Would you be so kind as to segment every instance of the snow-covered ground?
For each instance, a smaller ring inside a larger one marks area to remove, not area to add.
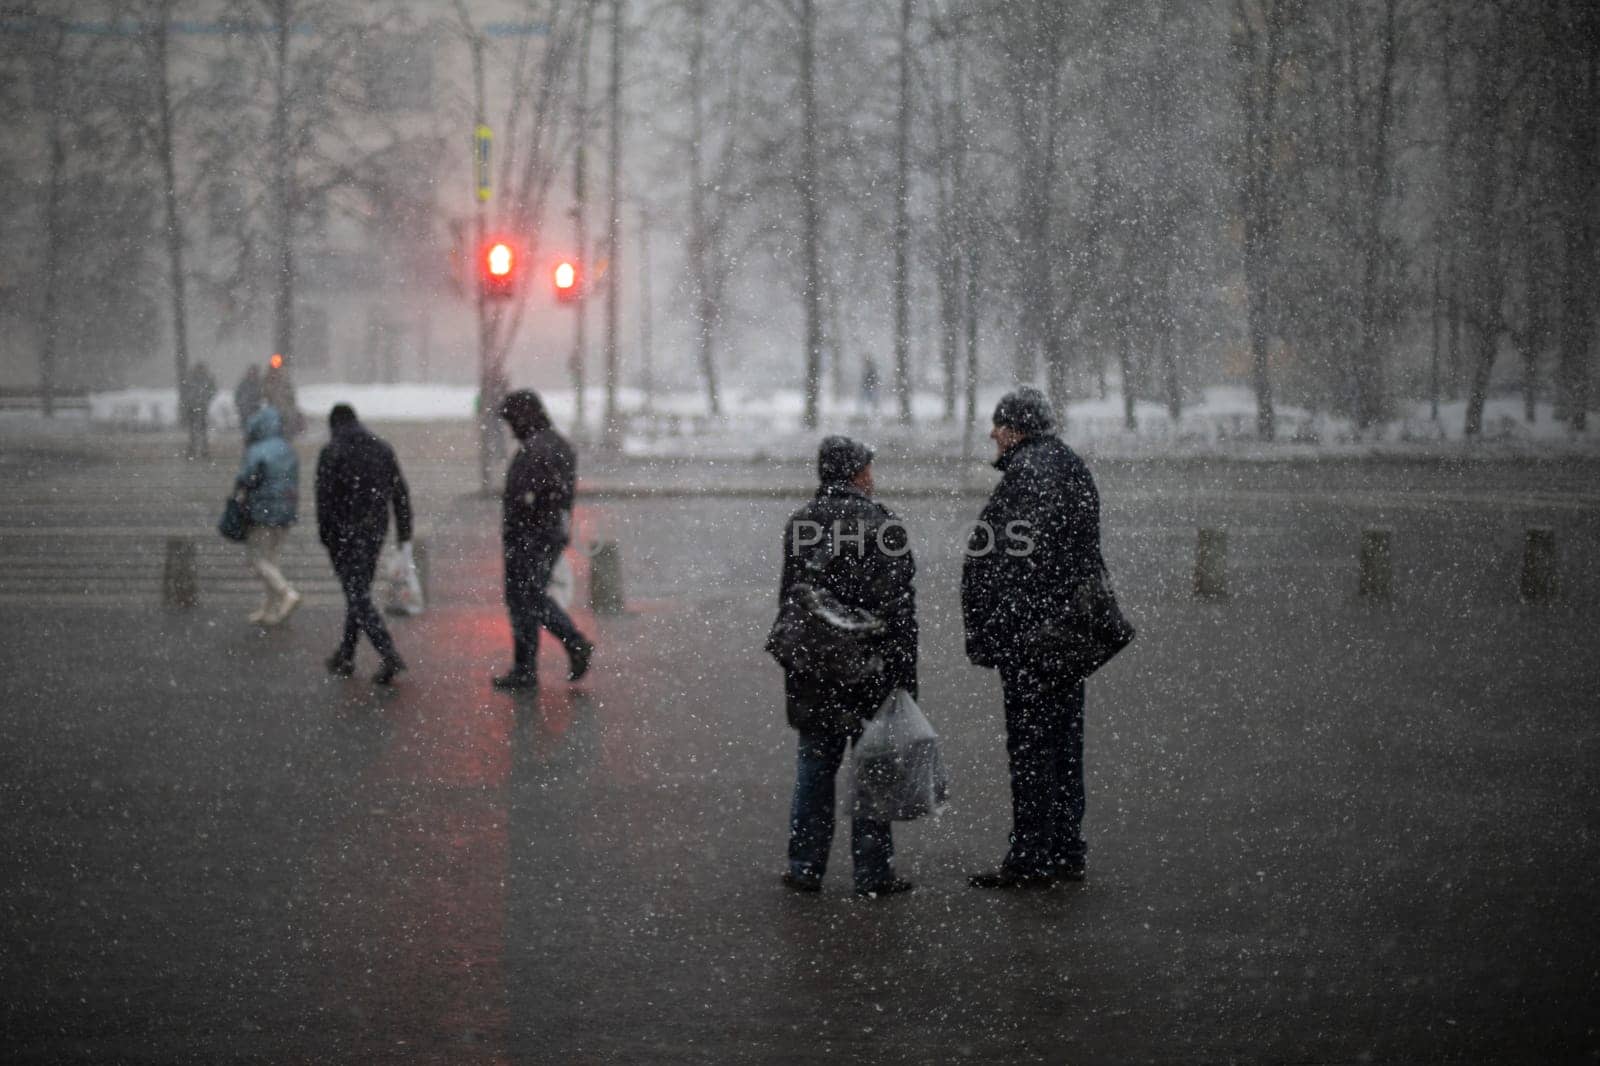
[[[1066,439],[1094,453],[1117,455],[1218,452],[1281,457],[1437,449],[1462,439],[1466,404],[1460,401],[1441,405],[1439,421],[1431,420],[1427,403],[1411,403],[1402,417],[1357,436],[1349,420],[1290,406],[1277,408],[1277,443],[1265,446],[1255,440],[1255,400],[1246,387],[1219,386],[1205,389],[1174,423],[1162,405],[1139,400],[1135,406],[1136,429],[1125,428],[1121,396],[1072,402],[1065,413]],[[626,415],[625,449],[629,454],[713,458],[797,458],[809,455],[820,433],[845,431],[902,454],[961,455],[963,427],[941,421],[942,405],[939,395],[927,391],[914,396],[914,425],[901,427],[887,402],[871,415],[855,400],[841,404],[825,399],[821,427],[813,432],[802,427],[803,402],[798,390],[730,387],[724,394],[722,414],[710,417],[701,393],[674,393],[656,397],[648,414],[638,390],[622,389],[618,400]],[[299,390],[300,406],[314,420],[339,401],[351,404],[370,422],[466,421],[472,417],[477,391],[471,386],[418,384],[376,385],[308,385]],[[1520,397],[1493,398],[1486,406],[1482,444],[1511,450],[1600,452],[1600,413],[1590,415],[1591,430],[1578,435],[1553,418],[1550,404],[1540,403],[1534,423],[1524,422]],[[174,389],[136,389],[90,395],[87,423],[131,429],[164,429],[176,424],[176,397]],[[575,396],[569,389],[542,393],[557,423],[572,432],[576,427]],[[979,425],[971,446],[985,453],[988,415],[1004,388],[988,388],[979,393]],[[604,394],[592,388],[585,399],[584,437],[598,435]],[[230,393],[221,393],[212,404],[213,423],[220,428],[237,424]]]

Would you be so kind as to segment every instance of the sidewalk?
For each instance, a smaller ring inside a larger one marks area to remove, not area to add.
[[[602,648],[586,685],[565,684],[559,651],[546,648],[538,697],[513,700],[487,686],[509,652],[490,502],[469,509],[430,493],[436,606],[395,631],[412,671],[392,693],[370,687],[367,648],[356,680],[329,682],[318,667],[339,629],[337,606],[310,602],[280,631],[254,631],[231,605],[161,613],[145,602],[0,610],[0,839],[13,874],[0,884],[0,1015],[13,1061],[840,1062],[1573,1061],[1600,1051],[1592,976],[1600,964],[1599,842],[1587,827],[1599,793],[1594,574],[1555,608],[1520,610],[1483,570],[1492,548],[1411,584],[1396,605],[1376,609],[1313,580],[1271,542],[1241,553],[1240,594],[1229,604],[1195,603],[1163,538],[1133,532],[1114,546],[1140,640],[1089,685],[1089,882],[1011,896],[969,890],[964,874],[995,862],[1006,844],[1008,802],[997,682],[963,661],[955,588],[959,545],[934,537],[918,547],[923,703],[944,741],[953,805],[941,822],[896,827],[899,870],[919,884],[912,895],[868,903],[848,893],[847,828],[839,826],[825,893],[801,899],[779,887],[794,755],[775,667],[761,652],[777,573],[767,505],[646,500],[627,507],[632,610],[616,618],[578,617]],[[1498,519],[1458,506],[1421,526],[1453,558]],[[1342,553],[1339,517],[1243,499],[1221,521],[1316,522]],[[40,494],[77,476],[72,466],[34,472]],[[1143,529],[1158,500],[1118,520]],[[168,506],[142,481],[152,522]],[[917,528],[943,528],[931,504]]]

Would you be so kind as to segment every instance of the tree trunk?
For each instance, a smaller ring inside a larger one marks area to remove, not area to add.
[[[721,414],[717,369],[714,348],[719,309],[715,301],[707,260],[710,239],[706,214],[706,201],[710,194],[704,175],[703,141],[706,135],[704,113],[706,95],[704,69],[706,30],[706,0],[695,0],[692,10],[693,27],[688,59],[691,130],[689,148],[690,222],[689,245],[689,266],[696,345],[710,415],[715,418]]]
[[[49,156],[44,225],[43,307],[41,312],[39,362],[41,408],[44,416],[51,419],[54,415],[57,371],[56,360],[59,332],[59,292],[61,285],[61,247],[63,236],[61,201],[66,174],[66,145],[60,108],[52,107],[49,111]],[[64,76],[59,48],[52,57],[52,72],[57,85]]]
[[[621,279],[620,201],[620,177],[622,165],[622,91],[623,0],[611,0],[610,79],[609,94],[607,199],[608,203],[606,296],[605,307],[605,407],[602,440],[608,449],[615,450],[621,447],[622,426],[617,394],[620,371],[618,322]]]
[[[804,424],[807,429],[815,429],[819,423],[823,335],[821,296],[821,219],[819,202],[818,122],[815,77],[815,0],[800,0],[800,91],[802,116],[802,159],[797,181],[802,213],[802,237],[805,274],[803,297],[805,332]]]
[[[164,8],[160,13],[160,22],[151,28],[154,34],[151,76],[155,81],[157,116],[157,147],[160,157],[170,282],[171,313],[174,344],[175,376],[181,407],[189,374],[189,361],[186,314],[186,281],[184,265],[184,240],[178,202],[174,140],[175,134],[169,80],[170,9]],[[197,444],[204,452],[207,423],[206,416],[192,417],[184,411],[190,434],[190,455],[195,454]]]
[[[908,426],[912,420],[912,388],[910,362],[911,347],[909,316],[910,227],[908,205],[910,176],[909,149],[912,115],[910,64],[912,0],[900,0],[899,91],[897,112],[893,290],[894,313],[895,388],[900,423]]]
[[[1566,9],[1573,21],[1565,27],[1570,49],[1563,79],[1562,140],[1564,172],[1563,207],[1565,233],[1560,302],[1559,411],[1573,431],[1586,431],[1592,372],[1590,361],[1595,329],[1596,287],[1600,282],[1600,265],[1596,261],[1596,213],[1600,211],[1597,149],[1600,145],[1600,15],[1591,4],[1575,2]]]
[[[977,425],[977,399],[980,281],[981,254],[975,246],[969,248],[966,272],[966,297],[965,408],[963,442],[963,456],[970,457],[972,453],[972,443]]]
[[[577,58],[576,137],[574,156],[573,216],[575,252],[580,271],[578,284],[583,288],[572,308],[574,318],[573,341],[569,367],[574,389],[574,434],[581,439],[586,434],[586,325],[588,298],[587,294],[593,275],[587,244],[587,143],[589,135],[589,74],[593,12],[593,4],[586,4]]]
[[[1367,163],[1369,182],[1366,191],[1363,276],[1362,280],[1359,359],[1353,384],[1356,390],[1354,415],[1358,428],[1366,430],[1384,417],[1388,405],[1383,360],[1379,350],[1381,285],[1384,254],[1384,218],[1388,195],[1390,165],[1389,150],[1393,121],[1393,91],[1395,78],[1397,38],[1396,24],[1398,0],[1385,0],[1383,27],[1378,40],[1380,52],[1377,107],[1372,130],[1372,145]]]
[[[288,2],[281,0],[277,5],[277,21],[274,27],[275,67],[275,90],[272,130],[274,151],[273,188],[275,203],[276,267],[274,281],[275,324],[274,351],[281,355],[286,369],[294,367],[294,289],[295,278],[294,233],[296,218],[295,166],[299,148],[290,141],[290,39],[294,29]]]
[[[1501,82],[1505,63],[1507,17],[1503,8],[1479,74],[1474,96],[1473,129],[1475,139],[1472,212],[1474,302],[1473,311],[1473,370],[1463,431],[1471,439],[1481,435],[1484,409],[1503,322],[1502,311],[1504,288],[1502,244],[1504,233],[1499,217],[1502,109],[1504,105]]]

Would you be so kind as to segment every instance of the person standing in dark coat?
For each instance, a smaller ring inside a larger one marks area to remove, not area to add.
[[[523,389],[507,394],[498,411],[522,445],[508,467],[503,496],[504,593],[510,616],[515,656],[510,672],[494,679],[494,687],[507,690],[529,689],[537,686],[537,654],[540,630],[547,629],[561,642],[569,658],[569,680],[578,681],[587,671],[594,647],[546,592],[552,569],[568,542],[576,479],[576,459],[572,447],[554,428],[537,393]]]
[[[209,458],[209,409],[217,391],[216,383],[204,361],[188,366],[180,382],[179,395],[180,414],[188,434],[187,459]]]
[[[351,406],[339,403],[329,412],[330,440],[320,453],[316,473],[316,498],[319,539],[328,552],[347,602],[342,643],[326,661],[327,670],[338,676],[350,676],[354,670],[354,657],[360,634],[365,633],[380,657],[380,668],[372,679],[375,684],[388,685],[406,668],[370,596],[391,507],[395,516],[397,543],[404,547],[413,537],[413,521],[408,488],[392,447],[361,424]]]
[[[1046,626],[1063,621],[1075,588],[1101,570],[1099,496],[1084,461],[1054,433],[1054,414],[1039,390],[1024,387],[1004,396],[994,411],[991,437],[997,444],[1002,477],[984,508],[969,543],[962,578],[962,602],[967,654],[975,665],[998,669],[1002,681],[1013,806],[1013,827],[1008,854],[997,869],[972,875],[970,884],[985,888],[1028,887],[1084,878],[1086,850],[1080,829],[1084,810],[1083,753],[1084,683],[1054,657]]]
[[[251,364],[235,388],[234,393],[234,402],[241,430],[248,426],[249,420],[264,402],[262,381],[259,369],[255,364]]]
[[[865,680],[848,685],[786,668],[785,685],[788,723],[798,731],[797,777],[791,809],[786,886],[801,892],[815,892],[821,889],[834,829],[835,779],[844,754],[894,689],[905,689],[915,698],[917,691],[918,637],[913,581],[916,570],[904,527],[891,511],[871,499],[874,487],[871,449],[845,436],[824,438],[818,453],[819,487],[813,499],[794,513],[785,527],[778,625],[808,587],[826,592],[842,607],[864,612],[883,626],[872,639],[879,668]],[[853,884],[859,895],[874,897],[909,891],[912,883],[894,876],[891,823],[854,816],[852,823]]]

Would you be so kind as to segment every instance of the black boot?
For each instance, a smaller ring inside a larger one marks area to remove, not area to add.
[[[580,637],[578,642],[568,649],[569,663],[569,681],[578,681],[587,673],[594,650],[593,643]]]
[[[384,660],[379,669],[372,677],[373,684],[386,686],[392,684],[398,675],[407,669],[406,664],[397,654]]]
[[[522,691],[537,688],[537,675],[533,671],[518,667],[514,667],[510,673],[492,678],[492,684],[495,689],[506,691]]]

